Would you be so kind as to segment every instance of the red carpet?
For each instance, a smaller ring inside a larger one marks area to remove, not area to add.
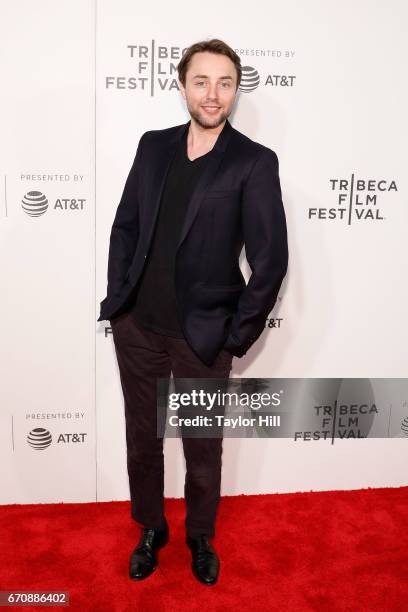
[[[170,542],[160,553],[160,566],[151,577],[139,583],[127,579],[128,558],[139,537],[139,529],[129,516],[129,502],[0,506],[0,590],[64,590],[70,592],[70,610],[167,612],[172,611],[270,610],[295,612],[304,611],[402,611],[408,610],[408,487],[396,488],[229,497],[222,497],[217,522],[217,534],[213,543],[222,560],[218,585],[211,587],[199,584],[191,574],[189,552],[184,543],[184,500],[166,499],[166,513],[170,527]],[[32,607],[25,610],[43,610],[48,608]]]

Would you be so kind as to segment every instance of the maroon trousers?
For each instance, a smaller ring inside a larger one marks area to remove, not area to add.
[[[157,378],[170,378],[172,372],[174,378],[217,378],[228,379],[232,366],[233,355],[222,349],[213,365],[209,367],[202,363],[183,338],[175,338],[150,331],[138,325],[129,312],[110,320],[124,398],[126,429],[127,456],[132,518],[142,526],[152,528],[163,528],[167,523],[164,513],[164,469],[163,438],[157,437]],[[215,534],[215,519],[220,496],[221,474],[222,438],[192,438],[182,437],[186,467],[185,488],[186,514],[185,523],[187,536],[195,537],[203,533],[212,538]]]

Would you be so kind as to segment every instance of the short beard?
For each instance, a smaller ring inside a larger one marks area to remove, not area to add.
[[[217,117],[205,119],[200,112],[193,111],[188,106],[188,110],[191,116],[202,128],[207,129],[212,129],[217,127],[223,123],[227,119],[229,115],[221,111],[221,114]]]

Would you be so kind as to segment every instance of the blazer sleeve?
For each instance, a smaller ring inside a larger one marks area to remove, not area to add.
[[[242,223],[246,257],[252,273],[247,285],[240,296],[236,313],[231,322],[227,339],[223,348],[238,357],[242,357],[262,333],[268,316],[275,304],[283,280],[286,274],[288,265],[288,252],[286,218],[282,198],[279,175],[279,161],[275,152],[265,146],[257,159],[246,182],[242,196]]]
[[[143,142],[147,132],[140,138],[134,160],[127,178],[117,210],[114,219],[110,234],[107,278],[108,282],[107,291],[107,298],[119,293],[125,279],[127,271],[131,263],[137,244],[139,236],[139,216],[138,185],[141,171]]]

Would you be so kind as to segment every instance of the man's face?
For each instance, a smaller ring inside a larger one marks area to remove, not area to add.
[[[193,54],[186,75],[186,83],[184,88],[180,82],[180,89],[185,100],[191,117],[203,128],[215,128],[222,124],[231,114],[236,94],[237,74],[233,62],[225,55],[208,52],[201,52]]]

